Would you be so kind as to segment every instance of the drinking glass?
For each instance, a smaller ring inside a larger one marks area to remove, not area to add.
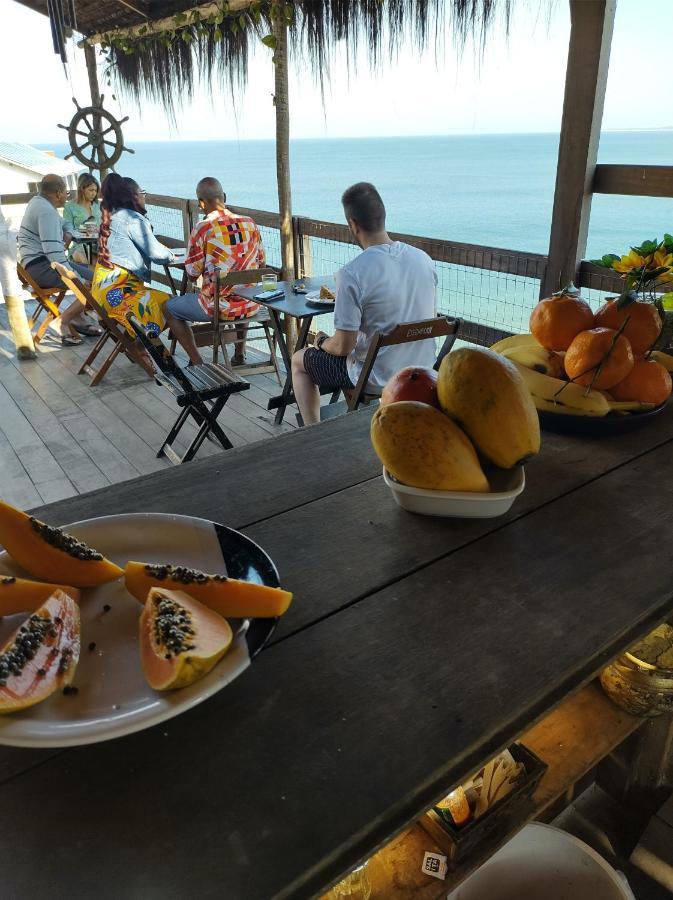
[[[262,290],[265,292],[271,292],[277,289],[278,280],[278,276],[274,273],[275,274],[267,274],[263,276],[262,285]]]
[[[358,867],[334,887],[329,895],[331,900],[344,900],[345,897],[349,900],[368,900],[371,895],[372,887],[367,872],[367,861],[364,864]]]

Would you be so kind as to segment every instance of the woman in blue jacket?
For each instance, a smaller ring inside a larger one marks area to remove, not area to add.
[[[144,193],[132,179],[111,172],[102,183],[102,218],[99,237],[98,258],[92,282],[92,294],[111,317],[117,320],[133,335],[134,331],[126,319],[126,313],[131,312],[151,335],[158,335],[166,326],[162,307],[171,295],[163,291],[149,287],[144,282],[150,278],[150,263],[164,263],[173,261],[174,254],[154,237],[144,204]]]

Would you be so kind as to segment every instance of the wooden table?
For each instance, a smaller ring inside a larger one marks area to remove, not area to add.
[[[250,288],[236,288],[236,294],[259,303],[269,310],[271,322],[286,370],[286,378],[280,396],[269,399],[268,410],[276,409],[275,424],[281,424],[288,405],[294,402],[292,382],[291,359],[293,353],[306,346],[312,321],[315,316],[333,313],[333,309],[320,309],[309,304],[304,293],[295,293],[295,285],[303,285],[307,292],[318,291],[323,284],[334,291],[334,279],[327,277],[313,277],[290,282],[278,281],[278,289],[284,291],[284,296],[273,300],[264,300],[260,284]],[[300,322],[296,344],[292,350],[288,347],[281,316],[293,318]]]
[[[527,488],[505,518],[493,520],[438,520],[405,514],[393,504],[368,441],[369,409],[258,444],[147,476],[44,507],[38,514],[52,524],[121,512],[156,511],[204,516],[241,529],[270,552],[295,600],[267,648],[244,675],[214,697],[184,715],[142,733],[103,744],[57,752],[0,748],[0,798],[8,826],[3,835],[3,893],[21,899],[40,895],[155,898],[222,897],[246,900],[314,896],[409,824],[452,787],[585,684],[613,657],[665,618],[673,608],[673,553],[667,546],[672,482],[673,407],[640,430],[605,440],[544,435],[543,453],[526,467]],[[445,888],[429,879],[423,897],[439,896]]]

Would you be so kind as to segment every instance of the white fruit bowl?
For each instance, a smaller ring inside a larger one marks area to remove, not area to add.
[[[383,468],[383,478],[398,505],[407,511],[429,516],[467,518],[493,518],[505,514],[525,488],[525,475],[523,466],[508,470],[496,469],[486,472],[492,490],[488,492],[459,492],[422,489],[409,486],[398,481]]]

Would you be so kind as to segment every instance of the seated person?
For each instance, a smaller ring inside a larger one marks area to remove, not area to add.
[[[65,202],[63,217],[67,229],[73,234],[83,231],[85,224],[92,224],[99,228],[101,221],[101,212],[98,198],[100,186],[98,182],[91,174],[83,173],[78,177],[76,200]],[[88,261],[84,245],[74,240],[67,250],[72,261],[86,265]]]
[[[99,237],[98,256],[92,284],[92,295],[111,317],[121,323],[131,335],[135,334],[125,315],[130,311],[152,336],[157,336],[165,329],[164,305],[170,297],[169,293],[147,286],[144,282],[150,280],[150,264],[173,262],[174,254],[154,237],[144,204],[144,193],[134,180],[111,172],[104,180],[102,186],[102,217]],[[146,354],[142,354],[149,372],[153,371]]]
[[[64,223],[57,210],[66,202],[68,191],[65,181],[58,175],[48,174],[41,180],[40,193],[29,201],[18,233],[18,249],[22,264],[39,286],[45,288],[62,287],[63,283],[51,264],[55,260],[74,270],[85,282],[90,282],[92,277],[91,269],[67,259],[65,250],[71,239],[71,231]],[[80,344],[77,332],[96,336],[102,332],[99,328],[91,324],[83,314],[83,306],[80,301],[76,301],[52,324],[64,344]]]
[[[433,261],[426,253],[405,243],[391,240],[385,229],[385,206],[374,185],[365,182],[353,185],[343,193],[342,202],[350,231],[363,252],[338,272],[335,306],[335,336],[318,333],[313,347],[297,351],[292,358],[293,388],[304,423],[308,425],[320,421],[320,396],[317,386],[350,389],[357,383],[373,335],[377,332],[388,332],[401,323],[431,318],[435,315],[437,279]],[[380,348],[371,373],[368,388],[379,394],[390,377],[400,369],[410,365],[432,367],[435,359],[434,341],[428,340]]]
[[[212,322],[216,273],[218,267],[223,276],[230,272],[263,267],[266,261],[259,229],[250,218],[234,214],[226,206],[226,196],[218,179],[207,177],[199,182],[196,189],[197,199],[205,218],[194,227],[190,236],[185,266],[188,275],[193,278],[202,277],[202,286],[199,294],[192,293],[174,297],[167,303],[165,313],[170,329],[189,357],[191,364],[202,363],[189,322]],[[258,311],[259,305],[234,295],[231,288],[220,290],[220,318],[233,320],[252,316]],[[245,362],[245,341],[247,325],[237,327],[236,351],[232,363],[237,366]]]

